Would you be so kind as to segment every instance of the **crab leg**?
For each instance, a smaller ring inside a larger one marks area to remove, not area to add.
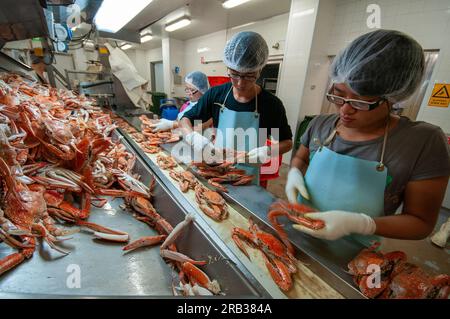
[[[236,227],[233,230],[232,238],[233,240],[241,251],[250,259],[250,257],[246,249],[244,244],[241,239],[240,236],[242,236],[245,238],[251,238],[251,233],[240,228]]]
[[[118,230],[111,229],[97,224],[84,221],[80,220],[76,220],[75,223],[80,226],[84,226],[88,228],[97,232],[102,233],[116,235],[124,235],[128,236],[128,233]]]
[[[189,223],[195,219],[194,215],[190,214],[188,214],[183,221],[176,225],[176,226],[167,237],[165,241],[163,243],[160,248],[162,250],[174,243],[177,238],[181,233],[183,229],[189,225]]]
[[[31,248],[34,246],[27,245],[17,240],[9,234],[2,229],[0,227],[0,239],[2,240],[10,246],[17,248]]]
[[[22,253],[14,253],[0,260],[0,275],[1,275],[11,269],[18,265],[24,261],[25,257]]]
[[[198,261],[194,260],[183,254],[178,252],[166,249],[162,249],[164,250],[160,250],[160,253],[161,257],[169,259],[180,262],[187,262],[193,264],[199,265],[203,265],[207,264],[207,261]]]
[[[288,268],[282,261],[275,259],[272,260],[273,262],[263,253],[263,258],[264,256],[266,266],[273,279],[278,286],[284,291],[288,291],[292,287],[292,283],[291,274]]]
[[[182,265],[182,271],[186,274],[187,274],[189,278],[194,280],[198,284],[216,294],[220,293],[221,290],[219,284],[216,280],[211,281],[207,275],[201,270],[193,264],[189,262],[184,262]]]
[[[201,296],[210,296],[214,295],[211,291],[201,286],[200,286],[196,283],[192,286],[192,290],[194,294],[194,295]]]
[[[107,233],[103,233],[95,231],[93,234],[96,238],[101,239],[108,240],[106,241],[121,242],[128,242],[129,240],[129,236],[128,234],[124,235],[119,235]]]
[[[131,251],[138,248],[143,247],[155,245],[159,243],[167,237],[166,235],[160,235],[156,236],[149,236],[140,238],[137,240],[124,247],[123,248],[124,251]]]
[[[46,186],[47,188],[60,189],[65,189],[74,192],[78,193],[82,190],[80,186],[70,180],[67,179],[63,181],[43,176],[34,176],[32,177],[31,177],[34,181]]]

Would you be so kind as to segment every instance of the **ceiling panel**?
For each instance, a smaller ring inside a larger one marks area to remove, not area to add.
[[[139,31],[149,26],[154,36],[153,40],[139,46],[139,48],[146,49],[156,48],[161,46],[161,38],[167,34],[164,28],[168,18],[181,15],[187,11],[192,20],[190,25],[184,28],[170,33],[170,37],[180,40],[186,40],[215,32],[221,30],[268,18],[289,12],[291,0],[254,0],[231,9],[223,9],[221,0],[154,0],[140,13],[123,28],[132,31]]]

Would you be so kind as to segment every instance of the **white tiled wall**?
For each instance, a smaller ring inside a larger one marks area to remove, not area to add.
[[[184,75],[186,73],[182,71],[185,70],[184,63],[184,56],[185,48],[184,50],[185,45],[184,41],[177,40],[173,39],[170,39],[170,55],[171,53],[170,62],[170,66],[172,79],[171,82],[172,87],[171,88],[171,92],[172,96],[179,97],[185,96],[184,88],[184,84],[178,85],[174,84],[174,79],[173,81],[174,74],[173,72],[176,66],[180,68],[180,75]]]
[[[171,71],[175,65],[181,67],[180,73],[183,78],[188,73],[195,70],[201,71],[210,76],[222,76],[226,75],[226,68],[222,61],[224,47],[227,41],[237,32],[250,30],[260,33],[268,43],[270,55],[275,56],[282,55],[284,51],[287,26],[289,14],[284,14],[256,22],[248,26],[244,26],[227,29],[184,41],[170,39],[165,42],[169,51],[168,55],[163,55],[163,49],[159,48],[145,51],[141,54],[139,49],[135,50],[129,50],[128,54],[139,70],[142,76],[150,81],[150,68],[149,63],[153,61],[170,61],[170,69],[165,67],[164,75],[168,78],[173,76]],[[168,88],[166,93],[175,96],[184,96],[183,87],[172,85],[166,82]],[[279,49],[271,48],[275,43],[279,43]],[[197,50],[207,48],[206,52],[199,52]],[[201,63],[202,56],[207,63]]]
[[[187,73],[196,70],[201,71],[208,75],[216,75],[221,76],[226,75],[226,66],[221,62],[216,62],[222,60],[223,56],[223,50],[227,41],[236,33],[243,31],[251,31],[258,32],[266,41],[269,47],[269,55],[276,55],[283,54],[285,45],[285,40],[289,14],[283,14],[264,20],[259,21],[247,26],[237,27],[212,33],[207,35],[191,39],[185,41],[185,69]],[[215,61],[213,63],[201,64],[201,56],[207,62]],[[271,48],[275,43],[279,43],[279,49]],[[199,49],[205,49],[206,47],[209,50],[204,52],[198,52]]]

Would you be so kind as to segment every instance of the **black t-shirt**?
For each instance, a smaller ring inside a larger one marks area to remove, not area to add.
[[[276,134],[272,134],[271,129],[275,128],[279,129],[279,141],[292,139],[292,132],[287,120],[285,109],[280,99],[263,88],[258,95],[258,111],[260,115],[260,128],[266,129],[268,135],[277,138]],[[217,102],[222,104],[226,96],[230,89],[232,84],[230,82],[222,85],[213,87],[207,91],[193,108],[186,112],[183,116],[189,119],[193,125],[195,120],[201,120],[204,122],[212,118],[214,127],[217,128],[219,120],[220,106],[213,103]],[[256,108],[256,98],[246,103],[241,103],[235,100],[232,92],[229,93],[226,103],[226,107],[231,110],[238,112],[253,112]]]

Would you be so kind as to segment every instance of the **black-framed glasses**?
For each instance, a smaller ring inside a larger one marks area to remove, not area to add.
[[[331,94],[333,87],[332,87],[328,93],[326,95],[328,101],[340,107],[347,103],[348,103],[355,109],[365,111],[370,111],[376,108],[387,100],[387,99],[383,97],[381,98],[377,101],[373,102],[369,102],[360,100],[350,99],[346,99],[342,97]]]
[[[257,77],[257,75],[243,75],[231,72],[228,72],[228,77],[230,77],[232,79],[237,80],[239,79],[249,81],[256,81]]]
[[[200,90],[196,89],[185,88],[185,93],[191,94],[193,95],[195,94]]]

